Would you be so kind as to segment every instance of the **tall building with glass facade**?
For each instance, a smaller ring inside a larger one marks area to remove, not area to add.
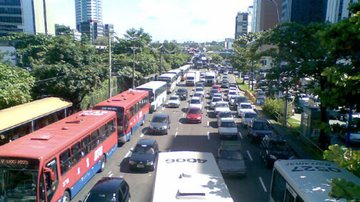
[[[348,8],[349,8],[349,4],[352,3],[358,2],[358,0],[328,0],[327,4],[326,21],[328,22],[335,23],[340,21],[343,19],[350,17],[350,14]]]
[[[325,22],[326,13],[327,7],[327,0],[283,0],[282,5],[281,22],[295,22],[306,25],[312,22]]]
[[[51,1],[47,0],[0,0],[0,36],[5,36],[12,32],[22,32],[26,33],[35,34],[41,33],[44,34],[55,35],[55,24],[53,18],[53,12],[51,12]]]
[[[238,12],[237,16],[236,16],[235,33],[235,39],[239,38],[239,36],[244,35],[248,33],[248,13],[246,12]]]
[[[76,29],[80,32],[88,35],[89,39],[93,42],[97,37],[102,36],[103,36],[103,32],[102,9],[102,0],[75,0],[75,5],[76,25]]]

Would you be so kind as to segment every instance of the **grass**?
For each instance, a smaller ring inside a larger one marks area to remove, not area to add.
[[[290,127],[290,128],[300,130],[300,121],[296,119],[292,118],[290,118],[288,119],[288,123]]]

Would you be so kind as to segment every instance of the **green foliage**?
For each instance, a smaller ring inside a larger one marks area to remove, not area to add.
[[[218,54],[214,53],[211,53],[207,55],[212,59],[212,63],[219,64],[223,61],[224,58]]]
[[[337,164],[341,167],[345,168],[359,177],[360,177],[360,151],[356,150],[352,150],[351,148],[347,148],[336,144],[334,145],[329,146],[328,150],[324,150],[324,159],[335,162]]]
[[[63,25],[55,24],[55,34],[56,36],[63,35],[72,35],[74,34],[70,27]]]
[[[263,111],[268,115],[273,118],[277,119],[278,121],[283,117],[284,111],[285,101],[281,99],[276,99],[266,98],[265,103],[263,107]],[[290,105],[288,105],[288,111],[287,118],[290,118],[291,116],[292,106]]]
[[[178,68],[183,65],[188,61],[189,61],[190,57],[188,54],[185,54],[181,53],[179,54],[170,54],[164,55],[165,62],[167,62],[170,66],[171,70],[172,69]]]
[[[26,71],[17,67],[13,67],[0,63],[0,109],[6,108],[15,105],[25,103],[31,101],[31,88],[33,87],[35,79]]]
[[[334,178],[336,179],[332,179],[331,184],[332,189],[331,190],[329,194],[331,196],[338,199],[342,198],[347,200],[348,201],[355,202],[360,200],[360,186],[359,186],[352,182],[348,181],[344,179],[338,178]]]

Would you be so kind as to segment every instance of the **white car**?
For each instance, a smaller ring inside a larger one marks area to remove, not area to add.
[[[230,103],[230,100],[234,97],[238,95],[239,94],[235,91],[229,91],[227,95],[228,100]]]
[[[257,118],[257,113],[253,110],[249,111],[251,110],[247,111],[244,111],[244,113],[241,119],[242,120],[242,124],[244,128],[250,127],[252,123],[252,120],[256,118]]]
[[[220,139],[229,139],[227,138],[233,139],[237,139],[238,137],[238,129],[236,124],[233,118],[222,118],[220,121],[220,123],[218,129],[218,133],[220,137]]]
[[[176,108],[180,106],[180,97],[177,95],[171,95],[168,101],[166,106],[169,107],[176,107]]]
[[[217,116],[219,112],[231,111],[229,107],[229,106],[228,102],[222,101],[218,102],[217,102],[214,107],[214,112],[216,116]]]
[[[234,121],[234,117],[232,113],[233,112],[219,112],[217,119],[217,125],[219,128],[221,121],[221,119],[226,118],[232,118]]]
[[[192,97],[189,101],[188,108],[198,108],[202,109],[202,102],[200,98],[198,97]]]
[[[210,108],[213,109],[214,108],[216,103],[222,101],[223,101],[222,97],[213,97],[210,102]]]
[[[247,102],[242,102],[244,103],[240,103],[237,107],[237,113],[239,117],[242,117],[245,111],[253,111],[253,105],[252,107],[251,103]]]
[[[194,92],[197,93],[199,93],[203,95],[204,97],[205,94],[204,89],[201,87],[196,87]]]
[[[222,98],[222,93],[214,93],[212,97],[217,97]]]

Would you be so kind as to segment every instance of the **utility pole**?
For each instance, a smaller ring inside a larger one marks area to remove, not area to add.
[[[131,47],[131,48],[133,52],[133,60],[132,75],[132,89],[135,89],[135,51],[140,48],[136,47]]]
[[[109,74],[108,89],[108,97],[110,98],[112,95],[112,88],[111,90],[112,85],[110,84],[112,84],[111,80],[112,72],[112,58],[111,51],[112,53],[111,48],[111,34],[109,31],[108,38],[108,43],[109,51],[108,49],[109,53],[108,52],[109,56]]]
[[[162,73],[162,57],[163,49],[163,45],[161,45],[160,48],[160,68],[159,66],[160,70],[160,76]]]

